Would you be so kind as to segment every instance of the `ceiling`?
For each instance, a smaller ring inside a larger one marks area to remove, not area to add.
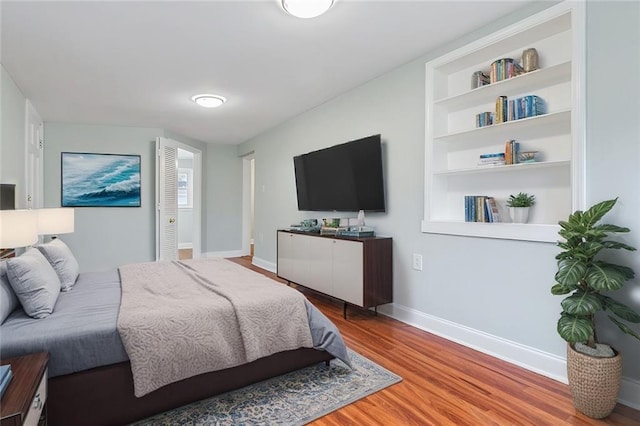
[[[276,0],[241,1],[44,1],[40,2],[3,0],[1,4],[1,63],[45,121],[162,128],[204,142],[227,144],[241,143],[287,120],[509,13],[523,7],[528,1],[369,1],[340,0],[323,16],[313,19],[300,19],[287,15]],[[221,108],[205,109],[196,105],[189,99],[200,92],[224,95],[228,100]]]

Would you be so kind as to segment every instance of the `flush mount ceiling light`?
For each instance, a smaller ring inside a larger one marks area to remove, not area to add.
[[[223,96],[208,94],[201,94],[191,97],[192,101],[201,106],[207,108],[213,108],[218,107],[223,104],[227,100]]]
[[[281,0],[281,5],[286,12],[296,17],[303,18],[313,18],[321,15],[331,8],[335,0]]]

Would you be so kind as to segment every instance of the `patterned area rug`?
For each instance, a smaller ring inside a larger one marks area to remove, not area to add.
[[[393,384],[400,382],[403,379],[355,352],[349,351],[354,370],[349,370],[345,364],[338,360],[331,361],[331,367],[327,367],[324,363],[309,367],[195,403],[137,422],[135,426],[154,425],[303,425]]]

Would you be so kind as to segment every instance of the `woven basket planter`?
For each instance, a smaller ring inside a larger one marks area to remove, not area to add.
[[[569,343],[567,349],[567,368],[569,383],[574,405],[577,410],[590,417],[598,419],[607,417],[614,410],[619,392],[622,374],[622,356],[615,350],[616,356],[611,358],[597,358],[575,351]]]

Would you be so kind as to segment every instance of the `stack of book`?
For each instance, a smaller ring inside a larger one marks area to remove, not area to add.
[[[0,398],[1,398],[9,384],[13,376],[12,370],[10,365],[4,365],[0,366]]]
[[[495,153],[481,154],[479,159],[478,166],[483,167],[488,166],[505,165],[505,153],[501,152],[502,153]]]
[[[505,144],[505,151],[504,156],[505,164],[510,165],[519,163],[518,162],[519,142],[512,140],[508,140]]]
[[[473,195],[469,195],[464,197],[465,205],[465,222],[477,222],[494,223],[501,222],[500,212],[494,197]]]

